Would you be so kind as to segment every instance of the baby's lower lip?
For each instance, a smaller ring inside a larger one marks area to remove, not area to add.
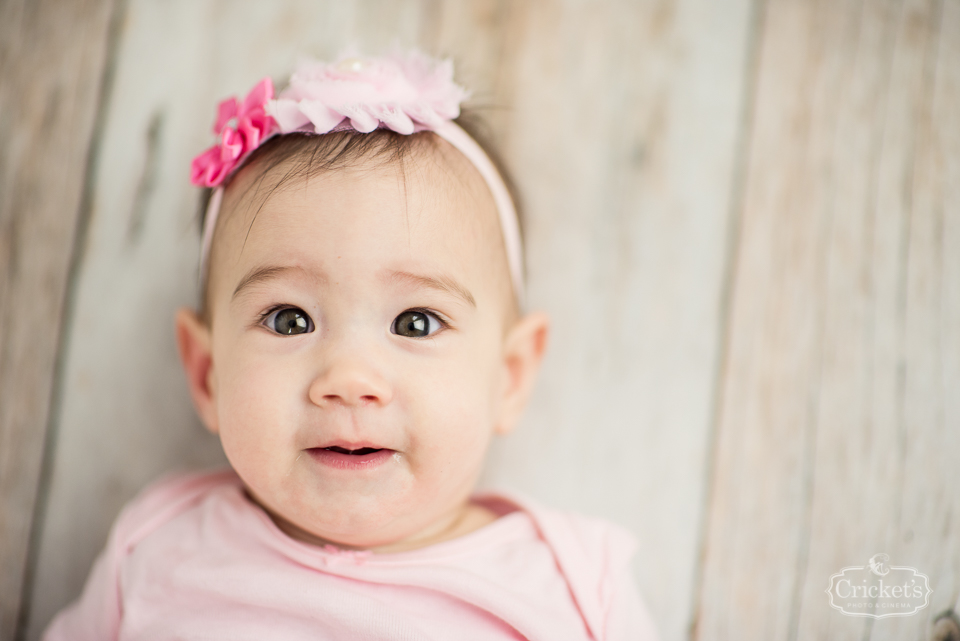
[[[307,450],[313,459],[321,464],[335,469],[356,471],[372,469],[381,465],[388,461],[393,453],[391,449],[381,449],[365,448],[358,450],[347,450],[336,447],[331,448],[311,448]]]

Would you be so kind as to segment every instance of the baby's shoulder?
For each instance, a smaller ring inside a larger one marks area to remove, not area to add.
[[[632,577],[632,559],[637,546],[633,535],[624,528],[605,519],[569,511],[548,508],[526,498],[510,495],[510,500],[527,514],[533,522],[541,539],[552,551],[557,567],[565,579],[585,622],[597,638],[656,638]],[[645,636],[635,637],[635,631],[646,630]]]
[[[573,511],[557,509],[545,506],[526,497],[511,494],[507,498],[530,516],[544,540],[558,552],[578,558],[585,562],[597,562],[606,567],[616,567],[629,563],[636,549],[635,537],[626,529],[606,519]]]
[[[114,525],[111,535],[111,546],[122,553],[127,552],[154,531],[202,501],[219,488],[240,486],[240,481],[232,469],[214,471],[167,474],[146,487],[123,508]]]

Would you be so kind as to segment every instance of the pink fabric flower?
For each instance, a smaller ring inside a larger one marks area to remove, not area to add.
[[[233,97],[219,103],[217,118],[213,128],[214,133],[220,137],[220,143],[208,149],[193,159],[191,167],[191,182],[198,186],[214,187],[220,185],[241,162],[255,149],[278,130],[276,120],[266,112],[265,105],[274,97],[274,88],[270,78],[263,78],[248,94],[241,104]]]
[[[453,67],[450,61],[436,61],[418,52],[398,53],[378,58],[343,57],[333,63],[310,61],[301,65],[291,78],[290,84],[276,99],[267,102],[267,113],[276,119],[280,132],[307,131],[323,134],[347,126],[359,132],[366,133],[382,126],[402,134],[434,129],[444,121],[456,118],[460,112],[460,104],[466,97],[465,90],[453,82]]]
[[[303,64],[291,78],[289,85],[275,101],[273,84],[268,77],[256,85],[241,103],[232,97],[220,103],[214,131],[220,142],[193,159],[190,179],[196,185],[212,187],[221,185],[249,154],[273,134],[300,131],[320,134],[351,128],[364,134],[383,126],[404,135],[426,130],[436,130],[443,122],[455,119],[460,114],[460,104],[467,96],[465,90],[453,82],[453,67],[450,61],[437,61],[416,51],[373,58],[342,57],[333,63],[310,61]]]

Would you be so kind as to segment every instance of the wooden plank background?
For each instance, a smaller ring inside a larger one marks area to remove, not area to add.
[[[215,101],[247,89],[264,74],[282,78],[302,53],[328,58],[350,43],[377,52],[397,43],[451,56],[521,187],[525,205],[531,305],[552,313],[555,333],[543,377],[520,431],[496,445],[483,483],[517,488],[554,505],[607,516],[631,528],[638,536],[637,579],[665,639],[927,639],[931,617],[956,603],[960,588],[960,350],[960,0],[530,0],[309,1],[77,0],[59,3],[4,0],[0,6],[0,641],[36,639],[53,614],[76,595],[117,511],[140,487],[166,470],[223,464],[218,445],[194,419],[173,348],[172,312],[195,299],[197,193],[186,181],[189,159],[208,145]],[[824,591],[832,573],[883,551],[931,576],[932,605],[911,618],[875,620],[845,617],[829,607]]]
[[[107,36],[114,3],[107,0],[63,3],[51,1],[6,0],[0,3],[0,237],[0,640],[12,639],[20,622],[22,584],[28,572],[28,546],[37,498],[60,339],[64,326],[66,293],[77,236],[83,234],[86,173],[104,81],[108,65]]]
[[[771,2],[765,9],[733,290],[706,542],[698,638],[803,639],[923,639],[930,618],[955,603],[960,589],[960,525],[953,517],[960,507],[960,435],[957,302],[960,255],[955,252],[960,211],[957,189],[960,3],[929,0],[866,3],[829,0],[821,2]],[[830,608],[824,593],[829,575],[881,551],[931,576],[932,605],[914,617],[876,620],[841,616]]]

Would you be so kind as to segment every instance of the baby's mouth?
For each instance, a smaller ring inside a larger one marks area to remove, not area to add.
[[[353,450],[337,446],[330,446],[332,447],[318,448],[325,450],[342,454],[357,456],[362,456],[382,451],[383,448],[375,448],[365,447]]]
[[[327,467],[347,471],[353,471],[372,470],[388,462],[395,454],[394,450],[367,446],[359,447],[327,446],[325,447],[317,447],[306,450],[313,460]]]

